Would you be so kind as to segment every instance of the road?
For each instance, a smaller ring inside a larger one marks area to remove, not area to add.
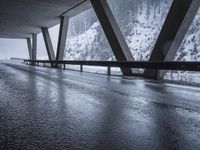
[[[28,150],[45,149],[51,150],[56,149],[60,150],[64,149],[75,150],[158,150],[198,150],[200,147],[200,88],[162,83],[139,79],[123,79],[119,77],[108,77],[108,76],[72,71],[29,66],[23,64],[6,61],[7,62],[0,62],[0,147],[2,150],[11,149],[24,149]]]

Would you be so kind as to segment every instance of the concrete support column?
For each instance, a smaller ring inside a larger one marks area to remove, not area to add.
[[[199,8],[200,4],[200,0],[174,0],[171,7],[162,29],[156,43],[152,53],[149,61],[172,61],[179,48],[191,24]],[[155,79],[158,73],[154,70],[150,70],[146,69],[144,73],[144,76],[148,78],[153,78]],[[166,71],[160,71],[158,78],[163,78],[166,73]]]
[[[29,55],[29,59],[32,60],[32,49],[31,38],[27,38],[27,43]]]
[[[34,33],[31,35],[33,36],[32,43],[33,44],[32,49],[32,60],[36,60],[37,56],[37,35],[38,34]]]
[[[63,60],[64,56],[64,54],[66,43],[67,34],[68,30],[69,22],[69,17],[67,16],[62,16],[60,20],[60,28],[59,35],[58,44],[57,51],[56,60]]]
[[[44,40],[47,52],[49,59],[50,60],[55,60],[56,58],[55,59],[55,54],[53,48],[53,47],[49,33],[48,28],[44,27],[45,28],[41,28]]]
[[[102,27],[104,31],[110,45],[117,60],[118,61],[134,61],[134,59],[130,50],[117,23],[108,4],[106,0],[90,0],[93,7],[99,20]],[[132,75],[132,69],[126,68],[121,68],[123,75]]]

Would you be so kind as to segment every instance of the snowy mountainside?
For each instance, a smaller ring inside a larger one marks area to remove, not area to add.
[[[114,15],[127,42],[135,59],[138,60],[148,60],[149,57],[154,44],[163,24],[172,1],[170,0],[157,0],[157,2],[154,0],[146,0],[142,3],[135,0],[120,1],[120,0],[113,1],[109,0],[110,5]],[[82,14],[74,20],[85,18],[87,23],[88,21],[91,26],[87,30],[87,24],[83,23],[83,31],[81,34],[78,30],[78,34],[76,34],[75,26],[77,21],[72,21],[70,28],[70,36],[68,37],[66,49],[66,59],[91,60],[89,59],[96,60],[113,60],[114,58],[112,51],[103,32],[102,28],[99,23],[95,15],[94,10],[91,9],[86,12]],[[127,9],[121,10],[122,8],[118,6],[129,6],[133,5],[133,6]],[[90,15],[92,20],[93,20],[93,24],[89,21]],[[88,56],[89,53],[93,56]],[[126,18],[123,16],[127,16]],[[135,12],[134,14],[133,9]]]
[[[99,35],[104,33],[103,32],[99,23],[100,22],[95,22],[91,27],[82,34],[81,34],[77,36],[69,36],[68,40],[67,41],[66,58],[66,59],[71,60],[113,60],[115,59],[107,41],[107,39],[103,35]]]
[[[136,0],[128,0],[124,1],[118,0],[107,0],[124,36],[131,51],[135,60],[148,60],[154,45],[161,29],[170,7],[173,0],[144,0],[140,1]],[[100,24],[96,16],[95,15],[94,10],[91,9],[87,11],[72,19],[70,25],[70,33],[67,41],[65,57],[69,60],[115,60],[114,56]],[[184,61],[200,61],[200,11],[199,11],[192,24],[181,46],[176,55],[175,60]],[[174,77],[174,79],[186,80],[195,76],[195,78],[199,78],[199,76],[193,73],[189,72],[185,73],[181,72],[173,72],[173,74],[177,74],[179,75],[171,75],[169,72],[165,79],[171,79]]]

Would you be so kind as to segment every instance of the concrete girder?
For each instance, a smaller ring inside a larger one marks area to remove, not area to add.
[[[37,35],[38,34],[34,33],[31,35],[33,36],[32,41],[32,60],[36,60],[37,58]]]
[[[27,38],[26,41],[27,39],[27,44],[29,55],[29,59],[32,60],[32,49],[31,38]]]
[[[198,0],[174,0],[171,7],[169,12],[162,29],[156,43],[151,55],[149,61],[162,61],[160,62],[166,61],[172,61],[177,52],[189,28],[198,10],[200,5],[200,1]],[[144,73],[144,77],[151,78],[155,79],[164,78],[166,71],[158,71],[146,69]]]
[[[64,58],[64,54],[66,43],[67,34],[68,30],[69,22],[69,17],[67,16],[62,16],[60,19],[60,28],[58,42],[57,52],[56,56],[56,60],[63,60]]]
[[[121,31],[109,6],[106,0],[90,0],[93,7],[99,20],[102,27],[104,31],[110,45],[117,60],[118,61],[134,61],[134,59],[130,50]],[[128,75],[128,76],[133,74],[132,69],[128,68],[121,68],[123,75]]]
[[[49,60],[55,60],[56,59],[53,47],[50,36],[49,31],[47,27],[42,27],[44,28],[41,28],[44,40],[47,52]]]

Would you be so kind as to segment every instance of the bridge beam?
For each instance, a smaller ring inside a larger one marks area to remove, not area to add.
[[[27,39],[27,44],[29,55],[29,59],[32,60],[32,49],[31,38],[27,38],[26,41]]]
[[[32,60],[36,60],[37,58],[37,35],[38,34],[34,33],[32,35]]]
[[[174,0],[171,7],[169,12],[162,29],[156,43],[151,55],[149,61],[161,61],[161,62],[174,60],[173,59],[177,52],[189,28],[198,10],[200,5],[200,1],[198,0]],[[158,71],[146,69],[144,73],[144,76],[148,78],[159,79],[165,78],[164,77],[167,71]]]
[[[55,60],[56,59],[53,47],[50,36],[48,28],[44,27],[42,28],[41,28],[44,40],[47,52],[49,60]]]
[[[131,52],[119,27],[109,6],[106,0],[90,0],[93,7],[99,20],[102,27],[104,31],[110,45],[117,60],[118,61],[134,61],[134,59]],[[128,68],[121,68],[123,75],[128,75],[128,76],[133,74],[132,69]]]
[[[58,44],[57,51],[56,60],[63,60],[64,58],[64,54],[66,43],[67,34],[68,30],[69,22],[69,17],[67,16],[62,16],[60,19],[60,28],[59,35]]]

